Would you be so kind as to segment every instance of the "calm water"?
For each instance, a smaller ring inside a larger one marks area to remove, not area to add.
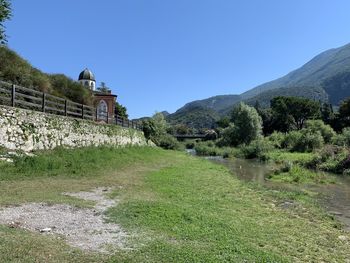
[[[236,159],[224,159],[221,157],[205,157],[205,158],[224,165],[228,167],[232,172],[235,175],[242,180],[249,181],[253,181],[268,187],[276,187],[276,186],[303,190],[304,189],[313,191],[319,193],[319,200],[329,213],[334,215],[339,221],[343,223],[346,230],[350,231],[350,177],[337,176],[336,183],[327,185],[317,184],[319,185],[306,185],[275,183],[266,180],[267,175],[272,172],[275,166],[271,164],[267,164],[254,160],[249,160],[234,158]]]

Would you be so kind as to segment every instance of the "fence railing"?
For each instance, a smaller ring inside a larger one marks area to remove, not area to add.
[[[78,103],[42,92],[1,81],[0,82],[0,104],[3,105],[38,111],[59,115],[90,120],[100,122],[104,122],[108,124],[114,124],[130,128],[141,129],[141,125],[137,122],[126,119],[116,115],[117,114],[109,114],[108,111],[99,111],[94,107]]]

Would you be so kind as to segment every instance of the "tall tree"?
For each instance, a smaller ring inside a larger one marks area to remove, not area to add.
[[[321,116],[323,121],[327,124],[331,124],[335,117],[333,110],[332,104],[327,103],[323,103],[320,110],[321,110]]]
[[[0,44],[6,44],[7,40],[7,37],[5,33],[5,29],[4,22],[9,19],[10,19],[12,14],[11,11],[11,5],[9,0],[0,0]]]
[[[286,97],[281,96],[271,99],[271,106],[274,123],[274,129],[285,132],[295,129],[299,130],[303,128],[306,120],[311,119],[320,118],[320,106],[319,102],[316,102],[306,98],[296,97]]]
[[[252,141],[258,138],[262,133],[262,120],[254,107],[251,107],[241,102],[238,106],[236,106],[232,112],[231,117],[232,124],[223,131],[223,136],[222,145],[228,145],[235,146],[241,144],[248,144]]]
[[[337,121],[339,126],[344,127],[350,126],[350,97],[342,101],[339,108],[339,112]]]
[[[112,90],[108,87],[107,87],[105,82],[101,82],[100,85],[100,87],[97,87],[97,90],[103,93],[108,93]]]

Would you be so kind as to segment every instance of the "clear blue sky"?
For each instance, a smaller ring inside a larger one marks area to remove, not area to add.
[[[350,1],[346,0],[141,0],[58,0],[12,0],[14,15],[11,21],[6,23],[9,40],[9,46],[29,61],[36,67],[48,73],[63,73],[76,79],[80,71],[87,67],[95,73],[98,83],[104,81],[118,96],[118,100],[127,107],[131,118],[151,115],[156,111],[167,110],[172,113],[187,102],[221,94],[239,94],[259,84],[279,77],[300,66],[319,53],[327,49],[340,46],[350,42]]]

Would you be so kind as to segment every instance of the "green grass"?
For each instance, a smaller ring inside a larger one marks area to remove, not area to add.
[[[288,161],[299,164],[303,165],[307,163],[313,159],[315,155],[314,153],[307,153],[291,152],[280,150],[275,150],[267,153],[268,158],[277,162],[278,163],[282,163],[288,160]]]
[[[36,202],[67,203],[82,206],[90,205],[76,199],[63,196],[59,193],[86,190],[99,186],[116,187],[112,197],[117,197],[120,201],[119,205],[109,210],[107,214],[110,221],[118,223],[130,234],[128,243],[132,250],[121,250],[112,255],[85,253],[68,247],[63,240],[26,231],[4,227],[0,227],[0,262],[248,262],[344,262],[350,253],[349,243],[338,239],[338,235],[350,236],[337,228],[338,224],[315,205],[307,194],[282,190],[269,190],[239,181],[226,168],[198,158],[188,156],[182,153],[150,148],[134,148],[118,149],[102,147],[71,150],[60,149],[46,153],[42,153],[36,157],[19,160],[13,165],[9,164],[3,165],[0,171],[0,204],[16,204],[26,202]],[[299,205],[289,209],[283,209],[278,204],[291,199]]]
[[[295,164],[287,171],[277,171],[269,176],[269,179],[276,182],[299,183],[307,183],[326,184],[335,183],[336,181],[335,175],[331,175],[323,172],[321,171],[315,171],[308,169],[302,167],[296,164]]]

